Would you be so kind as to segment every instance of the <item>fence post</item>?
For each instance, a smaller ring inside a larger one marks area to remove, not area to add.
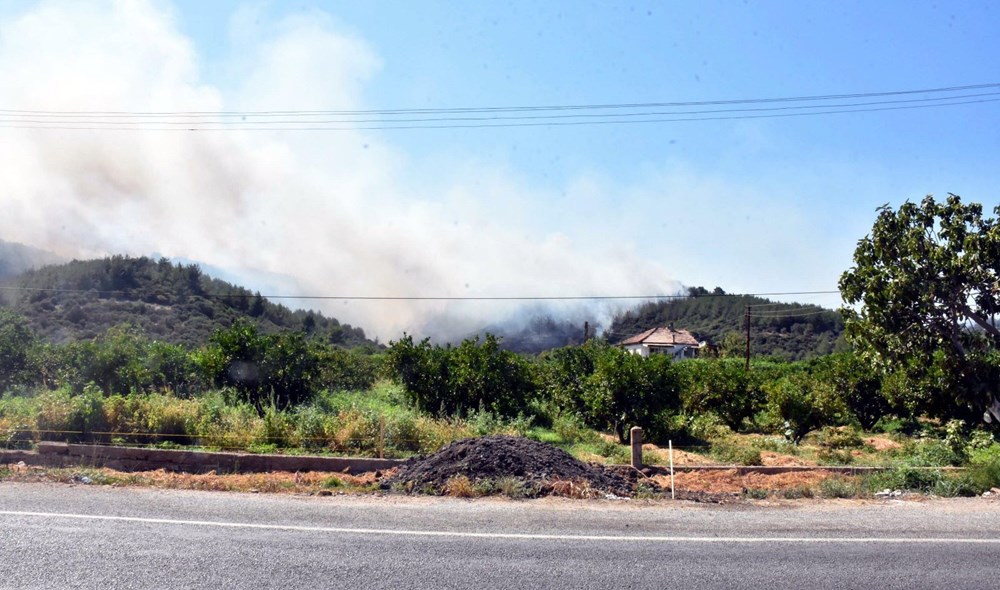
[[[634,469],[642,469],[642,440],[643,431],[641,427],[635,426],[630,429],[631,455],[631,464]]]

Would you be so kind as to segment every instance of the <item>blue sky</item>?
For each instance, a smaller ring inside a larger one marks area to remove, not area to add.
[[[949,107],[803,117],[567,127],[358,131],[222,137],[194,145],[153,133],[148,139],[97,132],[52,138],[53,132],[28,131],[6,139],[7,149],[45,153],[55,149],[72,164],[43,166],[46,182],[30,176],[2,188],[19,200],[23,212],[0,227],[5,236],[66,253],[159,252],[229,268],[250,282],[287,292],[404,295],[567,295],[664,293],[684,283],[744,292],[832,290],[879,205],[951,192],[992,207],[999,203],[1000,101]],[[40,52],[70,69],[76,59],[93,59],[72,69],[117,72],[59,100],[16,89],[0,95],[13,109],[185,111],[196,103],[210,110],[310,110],[521,106],[700,101],[896,91],[1000,82],[1000,9],[990,2],[293,2],[0,2],[0,67],[28,67]],[[470,325],[507,310],[470,306],[365,307],[356,303],[331,309],[386,337],[452,316]],[[60,233],[23,203],[55,203],[78,202],[87,230]],[[60,12],[78,27],[71,38],[39,35],[33,27],[60,21]],[[137,232],[135,221],[170,210],[185,211],[182,218]],[[141,178],[121,179],[121,151],[151,170]],[[51,87],[67,86],[69,72],[54,65],[37,73]],[[201,212],[190,191],[231,195]],[[236,240],[257,228],[268,254]],[[94,169],[118,197],[94,197]],[[200,172],[174,192],[164,188],[193,167]],[[836,306],[837,296],[794,298]],[[221,163],[204,172],[206,154]],[[201,236],[228,226],[215,241]],[[121,48],[139,47],[135,56],[123,56]],[[68,179],[56,190],[53,177]]]

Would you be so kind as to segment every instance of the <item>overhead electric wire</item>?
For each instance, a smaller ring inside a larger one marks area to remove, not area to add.
[[[818,310],[810,312],[803,312],[783,314],[767,315],[759,315],[751,314],[750,318],[771,319],[776,319],[798,317],[803,317],[826,314],[827,313],[836,313],[836,310],[823,309],[825,310]]]
[[[19,129],[106,131],[309,131],[452,129],[661,123],[794,117],[932,108],[996,102],[1000,101],[1000,91],[960,94],[955,92],[1000,88],[1000,83],[888,92],[714,101],[511,107],[483,107],[338,111],[182,111],[172,112],[0,110],[0,128]],[[926,94],[944,92],[953,93],[946,96],[853,102],[829,102],[851,99]],[[778,104],[774,106],[696,110],[650,111],[650,108],[747,105]],[[337,119],[287,120],[305,116],[342,117]],[[582,112],[626,108],[635,112]],[[780,104],[810,102],[823,102],[822,104]],[[458,114],[479,116],[437,116]],[[387,118],[358,118],[374,116]]]
[[[230,127],[204,127],[179,125],[175,127],[160,127],[75,125],[63,123],[58,125],[40,124],[0,123],[0,128],[12,129],[102,131],[138,131],[197,132],[240,131],[263,132],[289,131],[300,132],[389,130],[455,129],[538,127],[552,126],[557,127],[599,125],[617,125],[659,123],[717,121],[798,117],[826,115],[921,109],[996,102],[1000,102],[1000,98],[943,103],[887,107],[750,115],[738,115],[710,117],[666,118],[618,120],[555,121],[535,122],[486,123],[430,125],[378,125],[340,126]]]
[[[689,111],[646,111],[622,113],[588,113],[576,114],[499,116],[495,115],[479,117],[430,117],[402,119],[332,119],[287,121],[278,119],[247,121],[246,117],[257,117],[262,115],[242,115],[239,121],[208,121],[199,124],[239,126],[244,125],[287,125],[291,123],[302,125],[317,125],[391,122],[395,123],[489,121],[552,120],[578,118],[616,118],[673,115],[692,115],[817,109],[835,107],[862,107],[892,104],[942,102],[961,99],[1000,96],[999,92],[993,92],[943,97],[835,104],[802,105],[744,108],[716,109]],[[99,122],[108,125],[136,125],[142,123],[155,123],[163,125],[192,125],[191,120],[165,121],[146,121],[151,115],[138,115],[128,116],[131,120],[117,120],[127,115],[104,116],[46,113],[39,113],[31,115],[16,115],[0,110],[0,123],[45,124],[60,124],[79,123],[75,119],[113,119]],[[177,114],[172,117],[190,118],[190,116]],[[218,118],[227,118],[235,115],[218,115]],[[274,114],[266,117],[292,116]],[[20,118],[23,116],[38,117],[33,119]],[[159,115],[154,118],[163,118],[167,115]]]
[[[1000,87],[1000,82],[981,84],[875,92],[760,98],[696,101],[562,105],[549,105],[490,107],[463,107],[353,110],[278,110],[256,111],[73,111],[0,109],[0,113],[37,114],[66,114],[104,116],[254,116],[274,115],[293,116],[306,115],[310,116],[321,115],[428,114],[482,112],[504,112],[578,110],[678,107],[811,101],[823,101],[948,92],[960,92]]]

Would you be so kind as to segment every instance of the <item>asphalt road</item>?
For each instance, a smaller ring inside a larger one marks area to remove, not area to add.
[[[364,497],[301,497],[10,483],[0,485],[0,588],[825,588],[1000,588],[1000,503],[985,499],[917,502],[851,503],[797,503],[778,506],[712,506],[602,501],[547,500],[526,502]]]

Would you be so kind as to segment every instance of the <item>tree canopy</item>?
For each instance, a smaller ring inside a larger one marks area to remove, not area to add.
[[[907,202],[896,211],[887,205],[880,207],[871,233],[860,240],[854,255],[854,266],[840,278],[840,290],[847,305],[844,310],[848,338],[874,367],[888,373],[904,373],[916,384],[930,392],[929,407],[931,411],[955,404],[970,408],[998,408],[996,397],[1000,380],[1000,334],[993,319],[1000,307],[1000,227],[996,218],[984,217],[981,203],[964,204],[959,196],[950,193],[943,203],[928,195],[919,203]],[[1000,206],[993,213],[1000,217]]]

